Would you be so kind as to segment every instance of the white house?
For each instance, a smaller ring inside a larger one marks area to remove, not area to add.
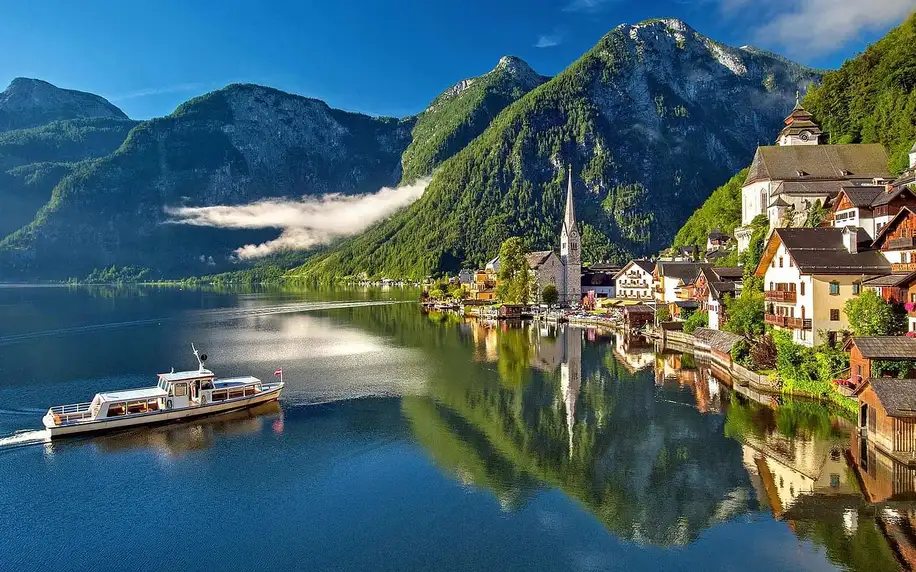
[[[654,274],[654,281],[655,299],[657,303],[667,304],[684,299],[678,296],[678,290],[684,286],[694,283],[703,264],[692,262],[677,262],[659,261],[656,266]]]
[[[724,297],[728,295],[733,297],[739,295],[742,287],[743,269],[739,267],[715,267],[705,266],[700,269],[696,282],[694,294],[695,298],[700,304],[700,309],[707,312],[709,320],[708,328],[718,330],[724,325]]]
[[[862,228],[873,238],[880,232],[903,207],[916,207],[916,192],[906,184],[895,185],[894,184],[878,186],[843,187],[832,208],[832,219],[831,224],[836,227],[855,226]]]
[[[647,260],[632,260],[614,275],[616,298],[645,301],[653,300],[653,273],[655,269],[655,263]]]
[[[794,342],[810,347],[835,340],[838,332],[849,329],[849,322],[844,310],[845,302],[860,293],[863,280],[890,273],[891,266],[880,252],[873,250],[860,250],[863,244],[867,246],[871,242],[863,230],[851,227],[841,228],[822,227],[818,228],[777,228],[769,238],[755,275],[764,279],[766,313],[765,322],[779,329],[790,331]]]

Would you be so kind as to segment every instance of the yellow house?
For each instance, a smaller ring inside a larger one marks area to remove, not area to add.
[[[855,227],[837,228],[776,228],[770,236],[755,274],[764,279],[765,303],[765,322],[775,328],[791,332],[794,342],[810,347],[836,340],[837,333],[849,329],[849,322],[844,310],[845,302],[860,293],[863,281],[869,278],[891,273],[891,266],[879,251],[862,249],[862,245],[871,242],[866,233]]]

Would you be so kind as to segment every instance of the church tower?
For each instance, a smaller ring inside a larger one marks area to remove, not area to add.
[[[570,164],[564,221],[560,237],[560,257],[562,265],[562,271],[561,300],[567,304],[580,303],[582,298],[581,289],[581,238],[578,230],[575,216],[574,205],[572,175],[572,167]]]
[[[813,115],[801,106],[798,92],[796,92],[796,103],[794,108],[788,117],[784,120],[785,126],[780,133],[776,144],[782,146],[801,145],[819,145],[822,134],[821,128],[813,119]]]

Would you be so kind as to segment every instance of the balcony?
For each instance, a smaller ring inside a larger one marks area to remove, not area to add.
[[[912,237],[898,237],[887,241],[887,248],[893,250],[911,248],[916,248],[916,238]]]
[[[892,263],[891,268],[892,272],[896,273],[911,272],[916,271],[916,263]]]
[[[788,318],[785,325],[789,328],[795,329],[810,330],[812,327],[812,319]]]
[[[781,327],[787,327],[787,322],[788,318],[783,316],[779,316],[772,314],[767,313],[765,316],[765,324]]]
[[[795,303],[797,299],[797,295],[796,291],[774,290],[767,290],[765,293],[765,301]]]

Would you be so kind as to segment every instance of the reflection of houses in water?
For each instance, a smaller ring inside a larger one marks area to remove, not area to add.
[[[658,354],[655,366],[655,376],[657,385],[663,385],[667,382],[675,382],[684,387],[694,388],[696,381],[697,372],[692,357],[685,354],[677,353],[670,354]]]
[[[493,362],[497,360],[498,356],[498,322],[494,320],[474,320],[470,322],[471,330],[471,335],[474,345],[474,360],[480,362]]]
[[[868,439],[864,439],[855,431],[851,434],[849,451],[858,478],[862,485],[864,496],[870,502],[882,502],[890,500],[903,500],[912,501],[916,500],[916,465],[902,462],[887,454]]]
[[[743,461],[750,474],[755,485],[763,488],[757,490],[761,502],[770,506],[775,517],[781,517],[797,502],[806,495],[857,495],[857,487],[850,473],[843,453],[844,443],[835,439],[789,437],[774,433],[761,437],[747,437],[743,446]]]
[[[632,373],[655,366],[655,354],[654,347],[650,345],[640,336],[615,335],[614,354],[618,361],[631,373]]]

